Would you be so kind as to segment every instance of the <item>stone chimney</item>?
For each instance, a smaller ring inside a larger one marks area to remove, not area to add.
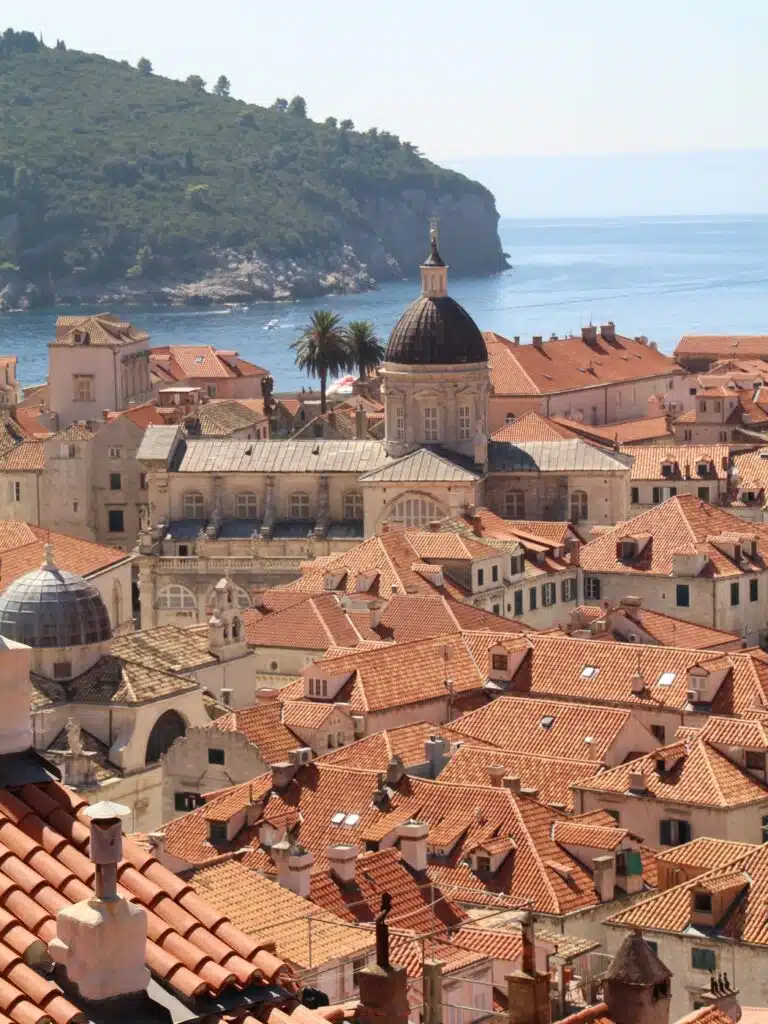
[[[616,875],[616,860],[614,855],[604,855],[593,858],[593,877],[594,885],[601,902],[609,902],[613,900],[615,895]]]
[[[380,626],[382,615],[387,603],[379,599],[375,599],[369,603],[368,608],[370,615],[370,624],[372,629],[375,630]]]
[[[405,766],[403,760],[398,754],[394,754],[389,761],[386,774],[386,782],[387,786],[394,788],[398,786],[406,774]]]
[[[532,343],[533,347],[539,350],[543,349],[543,336],[532,336]]]
[[[312,853],[304,848],[289,830],[284,838],[271,847],[270,853],[277,870],[277,880],[280,885],[305,898],[309,895],[310,889],[311,869],[314,863],[314,857]]]
[[[330,873],[337,881],[344,885],[355,883],[356,864],[359,853],[358,846],[350,844],[338,844],[330,846],[327,851]]]
[[[504,765],[489,765],[487,770],[491,786],[495,788],[501,788],[507,769]]]
[[[641,770],[629,772],[628,788],[631,792],[638,793],[646,793],[646,784],[645,773]]]
[[[357,408],[355,412],[355,430],[356,438],[359,440],[366,439],[368,431],[367,424],[367,416],[365,410],[361,408]]]
[[[670,981],[672,976],[669,970],[647,944],[639,930],[629,933],[623,941],[610,966],[603,976],[603,998],[608,1010],[607,1016],[617,1024],[668,1024],[671,998]]]
[[[434,779],[439,776],[449,759],[449,745],[448,741],[438,735],[431,735],[424,745],[425,749],[425,760],[429,766],[429,777]]]
[[[0,755],[23,752],[33,747],[32,720],[30,710],[32,694],[30,679],[30,672],[32,651],[30,647],[0,635],[0,707],[2,711],[0,718]]]
[[[279,791],[285,789],[291,782],[298,769],[298,765],[288,761],[275,763],[270,766],[272,779],[271,780],[272,789]]]
[[[65,966],[69,980],[78,987],[81,996],[88,1001],[99,1001],[143,992],[149,983],[150,975],[146,965],[147,915],[145,909],[117,895],[117,867],[122,858],[122,835],[121,818],[129,814],[129,808],[103,800],[83,811],[91,819],[90,834],[90,857],[95,866],[95,896],[59,910],[57,915],[56,936],[49,944],[49,953],[54,961]]]
[[[582,340],[589,343],[595,343],[597,339],[597,327],[590,324],[582,327],[581,332]]]
[[[609,342],[614,342],[616,338],[616,333],[614,321],[609,321],[609,322],[600,326],[600,334],[603,339]]]
[[[550,978],[548,972],[537,972],[535,964],[535,938],[533,922],[530,912],[525,912],[521,922],[521,927],[523,947],[521,969],[506,976],[510,1024],[551,1024],[551,1005],[549,995]]]
[[[735,1024],[742,1018],[742,1009],[738,1000],[739,991],[732,988],[727,973],[716,976],[712,973],[709,985],[701,990],[696,997],[696,1001],[700,1004],[707,1006],[715,1007],[728,1016]]]
[[[512,793],[516,795],[520,795],[521,789],[521,778],[518,776],[514,776],[508,775],[503,778],[503,786],[509,790]]]
[[[413,872],[424,872],[427,868],[427,840],[429,828],[428,823],[412,819],[399,827],[398,831],[402,858]]]

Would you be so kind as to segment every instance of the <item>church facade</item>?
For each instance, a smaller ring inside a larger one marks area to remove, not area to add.
[[[583,457],[594,449],[581,442],[571,442],[550,461],[506,443],[488,442],[489,358],[483,335],[467,311],[447,294],[448,268],[441,257],[433,228],[429,253],[421,267],[422,293],[405,311],[390,335],[380,375],[385,412],[385,439],[226,441],[187,438],[175,427],[148,427],[137,456],[148,476],[148,519],[140,535],[139,564],[143,626],[205,621],[215,582],[224,574],[235,583],[240,606],[247,608],[253,589],[296,579],[302,561],[347,550],[369,536],[458,515],[469,506],[489,503],[488,480],[493,480],[491,507],[502,516],[518,509],[517,499],[508,500],[504,480],[508,475],[513,492],[557,493],[548,515],[527,514],[529,518],[569,518],[563,512],[575,505],[568,491],[568,472],[582,470],[577,508],[583,525],[607,525],[625,517],[629,462],[607,456],[594,465]],[[591,474],[609,497],[594,503],[591,517],[583,479]],[[555,474],[557,483],[543,488],[542,479]]]

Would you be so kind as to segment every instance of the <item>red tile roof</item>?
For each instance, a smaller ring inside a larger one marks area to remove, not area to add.
[[[675,357],[688,356],[707,358],[713,361],[731,358],[746,359],[762,359],[768,357],[768,336],[752,335],[684,335],[673,352]]]
[[[304,745],[303,741],[287,727],[282,720],[282,708],[276,701],[238,710],[215,719],[208,728],[212,730],[233,731],[241,733],[258,748],[263,760],[267,765],[286,761],[288,752]]]
[[[624,793],[630,792],[630,775],[641,772],[644,776],[645,790],[649,798],[671,801],[675,803],[726,809],[756,803],[768,803],[768,787],[699,737],[689,742],[680,742],[658,749],[652,753],[610,769],[578,784],[577,788],[589,791]],[[657,765],[663,757],[671,767],[659,772]],[[637,798],[644,798],[641,792]]]
[[[587,425],[559,416],[552,417],[553,422],[579,436],[600,443],[625,445],[667,437],[671,434],[671,421],[664,415],[659,416],[650,416],[598,426]]]
[[[585,572],[672,577],[673,573],[673,555],[678,554],[707,556],[699,576],[732,577],[744,575],[745,570],[713,541],[730,533],[731,538],[753,536],[757,539],[757,559],[752,559],[743,547],[741,556],[752,570],[760,569],[768,559],[768,530],[763,524],[749,523],[726,511],[710,505],[691,495],[679,495],[611,529],[603,531],[581,549],[581,564]],[[617,558],[617,544],[622,538],[640,537],[649,538],[639,555],[629,559]]]
[[[645,342],[617,335],[613,341],[607,341],[599,335],[592,343],[579,336],[545,341],[540,346],[516,345],[496,333],[486,333],[484,337],[488,349],[493,393],[497,395],[527,395],[550,394],[657,376],[675,376],[683,373],[675,361]]]
[[[465,737],[451,728],[427,722],[416,722],[396,728],[375,733],[353,743],[323,755],[322,762],[326,764],[339,765],[347,765],[354,768],[382,771],[386,770],[393,756],[399,756],[406,767],[423,764],[426,760],[425,743],[436,735],[450,743],[465,741]]]
[[[631,456],[634,460],[630,474],[630,480],[651,480],[661,482],[668,480],[727,480],[730,460],[730,448],[726,445],[707,445],[681,444],[679,445],[653,445],[623,446],[620,450],[622,454]],[[671,464],[671,472],[662,473],[662,464]],[[698,472],[701,464],[707,465],[704,474]]]
[[[126,560],[130,556],[125,551],[51,531],[20,521],[2,520],[0,524],[0,589],[7,587],[13,580],[26,573],[37,569],[44,561],[46,544],[52,544],[54,560],[59,567],[81,576],[87,576],[104,570]]]
[[[56,321],[56,335],[54,344],[73,346],[80,343],[78,335],[87,335],[89,345],[118,347],[150,339],[147,332],[112,314],[89,315],[59,316]]]
[[[491,439],[495,441],[501,441],[513,443],[531,441],[557,441],[565,439],[575,438],[579,435],[567,426],[562,425],[557,419],[551,419],[536,412],[528,412],[494,432]]]
[[[604,761],[622,733],[633,721],[631,711],[598,707],[587,704],[516,697],[500,697],[480,709],[452,722],[451,728],[471,740],[477,740],[510,751],[580,761],[592,761],[595,768]]]
[[[593,640],[621,640],[631,634],[631,624],[635,624],[639,630],[661,645],[682,648],[715,650],[721,648],[744,647],[743,638],[737,635],[703,626],[659,612],[639,607],[624,605],[606,612],[604,608],[597,606],[579,606],[575,608],[571,625],[576,629],[599,620],[606,621],[609,629],[593,633]]]
[[[70,1024],[82,1018],[82,1008],[70,1002],[77,994],[65,996],[54,975],[47,976],[32,968],[45,946],[56,936],[56,912],[72,904],[92,897],[95,867],[88,857],[90,831],[83,811],[88,804],[59,783],[27,784],[14,790],[0,788],[0,1004],[14,1021],[53,1021],[57,1024]],[[230,990],[231,1006],[239,1006],[237,992],[265,981],[289,982],[289,973],[284,962],[275,955],[272,941],[250,938],[197,893],[192,885],[173,874],[131,840],[126,838],[118,871],[118,893],[143,907],[147,915],[146,965],[159,983],[194,1007],[196,997],[216,997]]]

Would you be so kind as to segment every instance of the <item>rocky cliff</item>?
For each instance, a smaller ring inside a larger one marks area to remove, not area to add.
[[[205,91],[202,81],[180,83],[94,55],[43,46],[30,33],[0,36],[0,87],[6,100],[0,124],[0,298],[6,306],[47,304],[54,301],[204,303],[276,299],[372,288],[377,282],[412,276],[425,253],[429,217],[440,217],[441,244],[457,274],[487,274],[504,270],[494,198],[481,184],[429,162],[410,144],[385,131],[356,132],[350,122],[312,122],[301,104],[263,108]]]

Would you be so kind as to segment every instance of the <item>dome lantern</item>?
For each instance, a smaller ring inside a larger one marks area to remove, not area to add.
[[[448,268],[440,255],[438,248],[438,223],[437,218],[432,218],[430,224],[430,253],[420,267],[422,280],[422,295],[432,298],[438,298],[447,296],[447,274]]]

